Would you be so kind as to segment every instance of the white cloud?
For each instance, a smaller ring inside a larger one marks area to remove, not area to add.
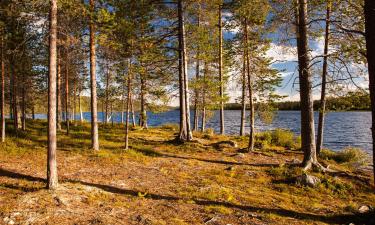
[[[287,46],[283,45],[278,45],[274,43],[271,43],[269,50],[266,53],[266,57],[269,57],[276,61],[280,63],[285,63],[290,62],[297,61],[297,51],[296,47]]]

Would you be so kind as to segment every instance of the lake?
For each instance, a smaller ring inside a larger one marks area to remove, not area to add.
[[[371,112],[354,111],[350,112],[331,112],[327,114],[324,135],[324,147],[334,150],[339,150],[348,146],[359,147],[372,154],[371,125]],[[256,131],[264,131],[279,128],[290,130],[299,135],[300,133],[300,111],[280,111],[277,112],[273,121],[271,124],[263,124],[260,120],[256,119]],[[177,110],[160,113],[154,113],[148,112],[148,122],[149,126],[159,126],[168,123],[179,123],[179,111]],[[240,110],[225,110],[225,128],[226,134],[236,135],[239,134],[240,126]],[[219,132],[219,114],[217,110],[211,119],[207,123],[207,128],[212,128],[217,132]],[[116,113],[114,117],[114,122],[121,122],[121,113]],[[84,119],[90,121],[90,113],[86,112],[84,115]],[[315,112],[315,116],[316,130],[317,128],[318,112]],[[98,113],[98,117],[99,121],[102,121],[102,113]],[[45,118],[45,115],[38,115],[37,118]],[[246,126],[249,130],[249,125],[247,122]],[[191,118],[193,121],[193,111]],[[78,114],[75,119],[79,119]]]

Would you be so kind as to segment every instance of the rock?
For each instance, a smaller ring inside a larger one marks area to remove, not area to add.
[[[304,174],[302,175],[298,177],[297,176],[296,182],[299,184],[304,186],[315,187],[321,182],[319,178],[311,175]]]
[[[234,166],[230,166],[224,169],[228,171],[232,171],[236,168]]]
[[[289,161],[286,162],[289,164],[299,164],[303,163],[299,160],[297,159],[293,159]]]
[[[227,147],[230,147],[237,148],[238,146],[236,142],[231,140],[226,140],[228,141],[221,141],[213,144],[214,147],[219,149]]]
[[[221,223],[219,223],[220,217],[215,216],[215,217],[212,218],[205,222],[205,224],[210,225],[217,225]]]
[[[359,207],[358,212],[362,214],[365,213],[369,212],[371,209],[370,207],[366,205],[363,205]]]
[[[241,159],[245,158],[245,154],[241,153],[239,153],[234,156],[237,158],[241,158]]]

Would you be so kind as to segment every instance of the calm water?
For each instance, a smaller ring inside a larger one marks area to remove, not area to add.
[[[334,150],[339,150],[348,146],[360,147],[368,152],[372,152],[371,139],[371,112],[331,112],[326,115],[326,120],[324,140],[324,146]],[[300,112],[296,111],[279,111],[271,124],[264,124],[260,121],[256,119],[256,127],[257,131],[271,130],[277,128],[281,128],[290,130],[300,135]],[[149,126],[157,126],[168,123],[179,123],[179,111],[175,110],[156,114],[148,112],[148,122]],[[240,110],[225,110],[225,129],[227,134],[238,134],[240,129]],[[215,115],[207,122],[207,128],[212,128],[217,132],[219,132],[219,113],[215,111]],[[114,122],[121,122],[121,114],[119,113],[114,116]],[[90,113],[84,113],[84,120],[90,120]],[[99,113],[98,120],[102,121],[102,113]],[[317,124],[318,113],[315,113],[315,121]],[[38,118],[45,118],[45,115],[38,115]],[[247,123],[247,129],[249,129],[249,125]],[[77,114],[76,116],[77,120],[79,117]],[[193,112],[191,118],[193,120]]]

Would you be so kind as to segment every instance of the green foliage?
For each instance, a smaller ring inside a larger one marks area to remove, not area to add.
[[[283,147],[289,149],[296,149],[300,148],[300,138],[296,136],[293,132],[287,130],[279,129],[275,129],[277,130],[263,132],[256,135],[256,147],[261,148],[267,148],[267,146],[276,146]]]
[[[342,164],[346,164],[353,167],[357,167],[362,166],[368,164],[369,160],[369,157],[367,153],[362,150],[358,148],[350,147],[349,147],[337,152],[326,149],[323,149],[320,154],[320,158],[327,160],[332,160],[337,162],[338,163]]]

